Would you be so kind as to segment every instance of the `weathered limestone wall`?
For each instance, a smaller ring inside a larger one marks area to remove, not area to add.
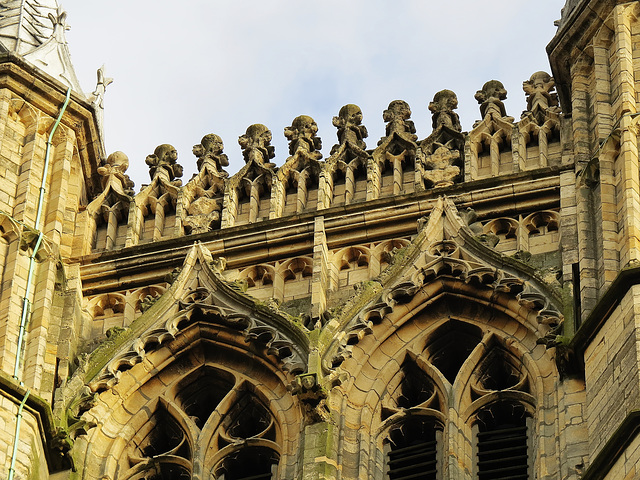
[[[637,436],[620,456],[611,469],[602,480],[633,480],[638,478],[640,461],[640,436]]]
[[[640,285],[631,288],[586,349],[585,354],[586,401],[586,416],[589,432],[589,451],[592,459],[596,456],[629,413],[640,408],[640,346],[637,333],[640,329]]]
[[[15,466],[15,480],[40,480],[48,478],[49,473],[42,441],[42,434],[39,428],[37,418],[25,406],[22,416],[18,449]],[[4,479],[8,475],[13,449],[13,440],[15,436],[16,417],[21,399],[17,399],[0,392],[0,464],[2,468]]]

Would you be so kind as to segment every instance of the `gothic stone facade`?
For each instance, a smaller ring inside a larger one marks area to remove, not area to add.
[[[462,132],[453,91],[436,92],[432,103],[433,131],[423,140],[417,135],[407,103],[393,100],[383,115],[387,131],[374,149],[368,149],[361,110],[346,104],[334,119],[338,140],[325,159],[314,119],[302,114],[284,132],[290,143],[289,156],[276,168],[269,129],[253,124],[239,140],[247,165],[229,177],[221,138],[211,133],[193,148],[200,172],[183,185],[175,148],[163,144],[147,157],[152,181],[135,194],[126,172],[129,160],[120,151],[106,156],[101,141],[100,102],[107,78],[88,101],[18,52],[6,51],[0,59],[0,463],[10,478],[27,480],[328,479],[635,479],[640,458],[640,165],[638,152],[640,75],[640,5],[637,1],[569,1],[548,50],[553,76],[539,71],[523,84],[528,108],[517,122],[505,112],[506,91],[499,81],[488,81],[476,95],[482,116],[470,132]]]

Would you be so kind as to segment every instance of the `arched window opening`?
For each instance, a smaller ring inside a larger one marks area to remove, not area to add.
[[[453,320],[439,327],[437,331],[431,336],[431,340],[427,344],[425,350],[431,363],[439,370],[452,385],[457,375],[466,359],[482,339],[482,333],[479,328],[469,324]]]
[[[499,402],[492,405],[478,413],[477,417],[476,450],[478,480],[527,480],[529,476],[529,447],[526,411],[522,405],[503,402]]]
[[[245,447],[225,457],[216,475],[216,480],[270,480],[275,477],[277,466],[279,459],[277,453],[268,448],[256,447]]]
[[[441,434],[441,427],[431,418],[423,419],[416,417],[407,417],[401,425],[391,430],[389,434],[387,457],[387,479],[392,480],[406,480],[413,479],[436,480],[441,469],[438,452],[438,445]]]

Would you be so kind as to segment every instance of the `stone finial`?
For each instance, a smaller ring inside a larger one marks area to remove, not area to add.
[[[272,133],[265,125],[259,124],[255,124],[248,127],[245,134],[239,137],[238,142],[242,148],[244,160],[248,163],[253,161],[260,165],[264,166],[268,168],[272,168],[276,165],[267,161],[275,157],[275,148],[270,144],[272,137]]]
[[[224,146],[221,137],[215,134],[207,134],[202,138],[201,143],[193,146],[193,153],[197,158],[197,166],[198,170],[201,170],[205,162],[208,161],[215,166],[217,172],[222,176],[228,176],[228,174],[221,168],[229,165],[229,161],[227,155],[223,153]]]
[[[432,125],[434,130],[438,130],[438,127],[443,126],[460,133],[462,129],[459,119],[459,117],[453,110],[457,109],[458,105],[458,100],[456,95],[453,91],[444,89],[435,94],[433,100],[429,105],[429,109],[432,113]]]
[[[111,78],[105,76],[105,67],[103,64],[97,71],[97,82],[96,87],[94,91],[91,95],[89,99],[94,107],[101,109],[105,108],[104,107],[104,96],[107,88],[114,80]]]
[[[383,120],[387,122],[386,129],[386,136],[388,137],[395,133],[412,141],[416,141],[417,139],[415,125],[410,119],[411,115],[411,111],[409,106],[405,101],[399,100],[395,100],[390,103],[388,107],[383,113]]]
[[[360,107],[353,104],[349,104],[342,107],[339,112],[338,116],[334,117],[332,123],[338,129],[337,134],[340,144],[333,147],[331,153],[333,154],[337,149],[339,145],[349,144],[362,150],[366,149],[366,145],[363,139],[368,137],[368,133],[366,128],[362,123],[363,116]]]
[[[116,178],[117,183],[111,183],[116,189],[120,188],[125,195],[133,196],[134,192],[133,190],[134,182],[125,173],[129,165],[129,160],[126,154],[120,151],[116,151],[109,155],[104,163],[98,169],[98,173],[102,176],[101,183],[104,190],[111,179]]]
[[[533,112],[538,109],[547,110],[548,108],[558,106],[558,98],[555,92],[555,81],[549,74],[543,71],[540,71],[533,74],[528,81],[523,81],[523,89],[526,95],[527,103],[527,110]]]
[[[312,117],[305,115],[300,115],[293,120],[292,125],[284,129],[284,135],[289,141],[289,152],[292,157],[301,157],[312,160],[318,160],[323,157],[319,150],[321,149],[322,143],[320,138],[316,136],[318,129],[317,125]]]
[[[66,44],[64,32],[70,30],[70,28],[66,21],[67,17],[67,12],[63,10],[61,6],[58,6],[55,16],[53,13],[48,13],[48,17],[52,23],[53,27],[53,32],[52,37],[57,41],[62,44]]]
[[[475,98],[480,105],[480,113],[483,118],[488,114],[492,112],[497,112],[502,117],[506,117],[506,110],[503,102],[501,102],[507,98],[507,92],[502,83],[496,80],[490,80],[483,85],[482,89],[476,92]]]
[[[162,172],[168,176],[168,180],[176,183],[177,184],[181,184],[181,180],[175,180],[183,175],[183,167],[177,163],[178,154],[174,146],[168,144],[163,144],[156,147],[153,154],[146,156],[146,162],[150,169],[150,176],[152,180]]]

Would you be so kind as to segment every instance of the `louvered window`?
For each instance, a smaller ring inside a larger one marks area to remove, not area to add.
[[[438,471],[437,441],[439,433],[432,422],[424,422],[409,418],[402,427],[394,431],[391,436],[392,441],[388,452],[387,467],[389,480],[408,480],[412,479],[431,480],[436,480]]]
[[[478,480],[528,480],[528,438],[526,418],[518,408],[511,405],[497,405],[478,416],[482,416],[484,421],[478,424],[477,443],[477,462]]]

